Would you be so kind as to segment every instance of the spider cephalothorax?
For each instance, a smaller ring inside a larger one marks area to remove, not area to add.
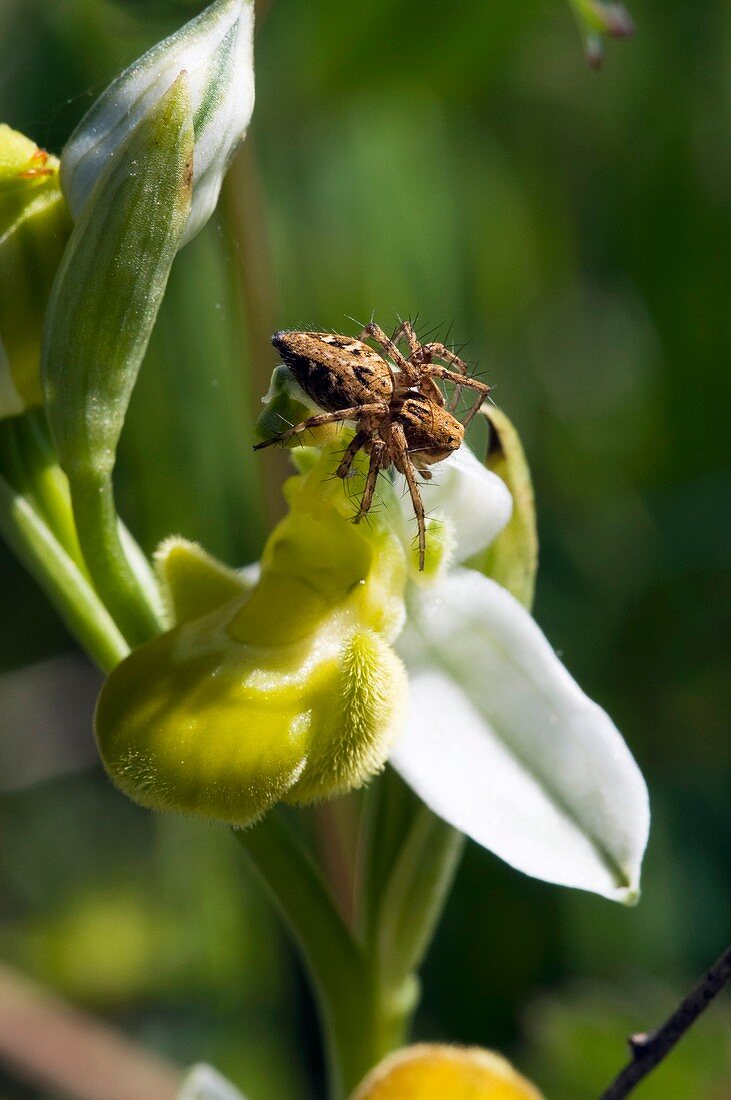
[[[445,397],[436,380],[441,379],[477,391],[478,399],[466,418],[466,424],[491,390],[486,384],[469,377],[467,365],[441,343],[420,344],[410,323],[401,323],[390,340],[376,324],[368,324],[357,339],[337,334],[299,331],[280,331],[271,338],[283,361],[308,397],[325,412],[312,416],[258,445],[257,449],[285,441],[304,431],[335,422],[354,421],[357,429],[335,473],[345,479],[359,450],[370,455],[369,468],[356,522],[370,511],[378,474],[392,465],[405,476],[417,520],[420,570],[424,568],[426,543],[425,514],[417,479],[417,471],[427,480],[432,476],[427,467],[442,460],[459,448],[464,439],[464,427],[446,407]],[[382,356],[365,342],[366,337],[377,342],[386,355]],[[403,355],[397,344],[406,340],[409,355]]]

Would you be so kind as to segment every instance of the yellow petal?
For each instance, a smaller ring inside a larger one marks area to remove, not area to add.
[[[350,1100],[544,1100],[538,1090],[515,1070],[506,1059],[492,1052],[478,1048],[463,1048],[451,1046],[422,1044],[403,1049],[388,1057],[367,1076]]]

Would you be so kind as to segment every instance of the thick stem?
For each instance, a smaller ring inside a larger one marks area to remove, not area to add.
[[[111,474],[98,476],[88,472],[80,472],[69,478],[75,519],[85,563],[103,601],[130,645],[140,644],[159,633],[165,628],[156,598],[156,582],[143,556],[128,553],[121,539],[120,525],[115,506]]]
[[[236,834],[250,861],[262,879],[299,947],[315,991],[324,1029],[330,1074],[330,1094],[333,1100],[343,1100],[382,1056],[403,1042],[408,1021],[415,1005],[415,984],[411,978],[396,989],[383,984],[375,968],[348,931],[311,856],[279,810],[275,810],[253,828]]]

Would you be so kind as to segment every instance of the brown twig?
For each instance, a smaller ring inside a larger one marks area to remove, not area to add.
[[[175,1100],[180,1086],[181,1071],[163,1059],[144,1050],[107,1025],[66,1004],[4,965],[0,965],[0,1064],[8,1068],[21,1080],[77,1100]]]
[[[663,1025],[652,1031],[631,1036],[629,1042],[632,1053],[632,1059],[611,1084],[601,1095],[600,1100],[624,1100],[641,1080],[651,1072],[668,1054],[690,1028],[708,1005],[717,995],[731,978],[731,946],[711,967],[693,989],[681,1002],[675,1011]]]

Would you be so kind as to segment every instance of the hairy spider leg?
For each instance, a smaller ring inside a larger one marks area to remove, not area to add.
[[[439,360],[457,369],[459,373],[465,375],[469,374],[469,366],[443,343],[439,342],[431,342],[421,346],[419,350],[419,357],[423,357],[424,365],[430,364],[434,359]],[[453,400],[449,409],[454,415],[460,398],[462,385],[467,383],[457,383]]]
[[[373,439],[369,468],[364,491],[357,514],[354,519],[354,523],[358,523],[364,518],[371,508],[378,474],[385,464],[384,459],[387,446],[383,439]]]
[[[343,479],[348,477],[354,460],[356,455],[365,445],[371,437],[371,433],[361,428],[354,436],[347,448],[339,465],[336,470],[336,476]]]
[[[405,358],[393,342],[376,323],[371,322],[363,328],[358,338],[362,341],[369,339],[375,340],[393,361],[408,380],[411,385],[418,381],[418,374],[409,359]]]
[[[401,338],[406,339],[409,349],[410,356],[421,348],[411,321],[402,321],[396,328],[391,338],[392,343],[397,344]]]
[[[457,373],[437,364],[431,364],[423,367],[423,371],[426,376],[438,377],[448,381],[452,381],[460,387],[466,387],[477,391],[478,399],[468,412],[463,421],[465,428],[470,423],[485,399],[491,391],[491,386],[472,378],[466,378]]]
[[[256,445],[254,449],[258,450],[277,443],[286,443],[292,436],[306,430],[316,428],[331,423],[349,420],[359,420],[362,416],[372,414],[384,416],[388,413],[389,407],[385,402],[366,404],[312,416],[284,432],[279,433],[268,440]]]
[[[445,397],[438,385],[431,379],[421,374],[422,364],[419,353],[423,350],[419,342],[412,321],[402,321],[395,330],[391,340],[396,345],[401,338],[406,339],[409,349],[408,361],[417,368],[419,388],[422,395],[435,401],[440,407],[444,407],[446,403]]]
[[[406,437],[402,427],[398,422],[391,426],[394,457],[394,463],[398,469],[405,477],[417,521],[418,532],[419,570],[423,572],[425,564],[426,540],[425,512],[416,477],[416,471],[413,463],[409,455]]]

